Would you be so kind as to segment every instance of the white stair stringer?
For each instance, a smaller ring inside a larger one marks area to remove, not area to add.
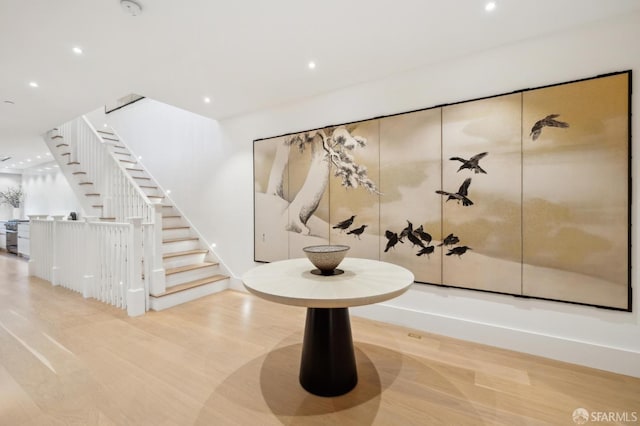
[[[87,196],[86,193],[96,193],[92,185],[81,185],[82,182],[90,181],[87,177],[87,171],[83,171],[78,163],[72,160],[70,155],[62,155],[65,154],[71,154],[70,149],[70,141],[66,141],[57,128],[45,133],[43,137],[51,153],[53,158],[59,166],[60,170],[70,184],[70,186],[81,206],[83,211],[82,216],[99,217],[103,217],[103,203],[99,196]]]
[[[203,237],[175,205],[163,189],[146,169],[135,154],[112,128],[102,132],[109,138],[103,138],[109,149],[135,183],[149,199],[161,203],[162,221],[162,261],[165,277],[165,290],[149,296],[150,309],[157,310],[165,309],[229,288],[230,282],[228,268],[219,260]]]

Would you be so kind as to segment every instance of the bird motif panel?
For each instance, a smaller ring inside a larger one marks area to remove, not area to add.
[[[434,192],[442,187],[441,178],[442,169],[441,154],[441,109],[430,109],[380,119],[380,188],[382,195],[380,199],[380,259],[406,267],[414,273],[416,281],[433,284],[442,284],[441,205],[440,196]]]
[[[520,294],[521,287],[521,94],[512,94],[442,107],[442,190],[436,191],[441,197],[443,215],[442,230],[445,237],[443,263],[443,282],[448,285],[514,294]]]
[[[383,260],[411,269],[417,282],[631,311],[630,256],[630,70],[582,80],[415,111],[254,141],[254,260],[264,262],[303,257],[302,247],[319,244],[344,244],[351,247],[348,256]]]
[[[266,262],[289,259],[289,233],[285,230],[288,222],[288,208],[289,192],[288,165],[289,149],[284,143],[284,137],[255,141],[253,148],[254,152],[254,257]]]
[[[345,148],[338,154],[344,157],[350,157],[354,160],[343,166],[344,170],[338,167],[334,167],[329,185],[330,235],[330,244],[343,244],[351,247],[347,256],[374,259],[379,259],[378,245],[380,232],[379,228],[380,216],[379,212],[380,198],[379,185],[380,181],[379,120],[371,120],[345,126],[345,132],[340,136],[333,136],[337,143],[342,136],[345,141]],[[367,183],[373,186],[367,188],[363,186],[362,178],[366,175]],[[336,176],[336,172],[345,174]],[[362,174],[360,178],[356,176]]]
[[[523,294],[536,297],[623,308],[628,307],[629,263],[628,251],[629,143],[628,121],[629,113],[629,73],[528,91],[523,96]]]

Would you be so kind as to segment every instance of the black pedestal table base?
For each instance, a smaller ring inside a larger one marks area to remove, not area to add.
[[[301,384],[308,392],[321,396],[336,396],[344,394],[353,389],[357,383],[357,373],[348,308],[307,308],[307,312],[299,378]]]

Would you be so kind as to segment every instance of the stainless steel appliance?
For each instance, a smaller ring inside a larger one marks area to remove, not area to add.
[[[6,233],[6,248],[9,253],[18,254],[18,224],[22,222],[28,222],[28,220],[10,220],[5,223]]]

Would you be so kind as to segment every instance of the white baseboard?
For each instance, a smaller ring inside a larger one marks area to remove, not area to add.
[[[233,276],[232,275],[229,279],[229,289],[238,291],[247,292],[247,291],[243,284],[241,279]]]
[[[618,348],[611,347],[554,336],[477,322],[382,304],[357,307],[350,309],[352,315],[408,327],[432,333],[530,354],[625,375],[640,377],[640,353]]]

